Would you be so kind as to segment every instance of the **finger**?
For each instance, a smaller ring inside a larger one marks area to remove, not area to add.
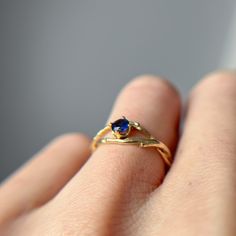
[[[0,223],[2,223],[8,219],[25,212],[31,209],[39,206],[50,200],[80,168],[88,158],[89,154],[89,139],[85,136],[81,134],[70,134],[68,135],[64,135],[58,138],[49,145],[19,170],[8,180],[3,185],[0,189]]]
[[[195,209],[191,214],[192,221],[196,222],[195,228],[202,228],[202,222],[206,222],[206,226],[214,225],[214,232],[224,229],[221,235],[235,235],[236,231],[235,225],[236,211],[236,205],[235,201],[236,195],[236,131],[235,127],[236,107],[236,73],[226,71],[214,73],[208,76],[194,89],[191,95],[183,134],[180,143],[176,158],[166,186],[169,194],[165,194],[167,200],[172,207],[170,210],[176,207],[176,212],[181,212],[182,216],[178,215],[174,216],[175,220],[174,224],[179,224],[186,216],[190,214],[191,209]],[[234,234],[228,233],[234,229]],[[199,232],[199,236],[205,234]]]
[[[140,122],[152,135],[163,142],[173,151],[175,147],[176,143],[178,127],[179,109],[179,98],[176,91],[167,81],[157,78],[149,76],[144,76],[133,81],[124,88],[118,97],[108,121],[113,121],[119,118],[123,115],[127,117],[128,119]],[[86,170],[96,167],[97,170],[102,172],[108,169],[112,169],[112,179],[116,178],[125,178],[129,175],[137,174],[137,171],[140,171],[140,167],[145,168],[143,177],[148,178],[153,183],[160,183],[164,174],[164,162],[155,149],[146,149],[138,148],[135,146],[124,146],[115,144],[113,145],[102,145],[96,150],[87,166]],[[117,168],[121,168],[122,172],[117,175]]]
[[[81,171],[70,182],[58,196],[51,207],[58,209],[58,212],[62,210],[60,206],[64,204],[68,206],[62,215],[73,215],[73,220],[70,224],[76,223],[79,228],[78,222],[84,222],[84,219],[89,219],[93,229],[99,224],[107,224],[113,216],[112,214],[119,214],[122,212],[127,215],[130,207],[126,206],[133,200],[133,204],[137,203],[139,199],[143,199],[155,188],[159,185],[164,175],[164,162],[155,149],[141,148],[130,145],[105,144],[98,147]],[[123,89],[118,98],[111,115],[108,121],[113,121],[119,118],[123,115],[129,119],[140,122],[150,133],[163,142],[173,151],[175,147],[177,138],[180,107],[180,102],[178,94],[174,88],[167,82],[161,79],[150,76],[144,76],[131,82]],[[116,220],[119,217],[114,216]]]

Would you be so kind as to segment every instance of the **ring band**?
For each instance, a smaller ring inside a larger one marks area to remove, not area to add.
[[[107,125],[106,127],[99,131],[93,139],[92,146],[92,151],[93,151],[101,144],[123,144],[136,145],[140,147],[155,147],[168,167],[170,167],[172,163],[172,158],[171,153],[168,147],[163,143],[156,139],[144,128],[137,122],[126,119],[126,117],[122,117],[124,118],[119,119],[114,122]],[[140,131],[145,136],[143,137],[129,137],[129,135],[132,130],[133,129]],[[104,137],[107,134],[112,131],[114,138]]]

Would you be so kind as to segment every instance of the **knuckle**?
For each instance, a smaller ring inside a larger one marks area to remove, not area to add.
[[[141,75],[131,80],[124,88],[122,92],[127,93],[125,92],[130,93],[134,92],[134,93],[139,95],[139,97],[141,93],[142,95],[145,93],[157,95],[166,99],[171,98],[171,99],[176,98],[179,100],[179,96],[178,92],[174,86],[167,80],[164,78],[152,75]]]
[[[81,133],[66,133],[68,134],[64,134],[57,137],[52,141],[55,145],[55,143],[60,144],[68,144],[66,143],[70,144],[68,143],[74,144],[72,143],[79,144],[77,143],[89,144],[90,140],[85,134]]]
[[[222,71],[216,71],[209,74],[204,77],[194,88],[192,92],[192,94],[199,93],[205,93],[207,94],[216,93],[225,95],[236,96],[236,71],[224,70],[220,70]]]

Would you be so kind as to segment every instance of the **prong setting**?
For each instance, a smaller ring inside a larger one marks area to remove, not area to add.
[[[117,120],[112,123],[110,123],[113,135],[117,138],[119,139],[123,139],[127,137],[128,137],[129,134],[131,130],[131,126],[129,120],[127,120],[123,115],[123,118]]]

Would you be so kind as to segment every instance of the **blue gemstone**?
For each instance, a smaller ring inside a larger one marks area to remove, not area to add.
[[[123,118],[124,119],[120,119],[116,120],[113,124],[112,122],[112,128],[113,132],[118,133],[122,135],[125,135],[129,130],[129,121],[127,119]]]

